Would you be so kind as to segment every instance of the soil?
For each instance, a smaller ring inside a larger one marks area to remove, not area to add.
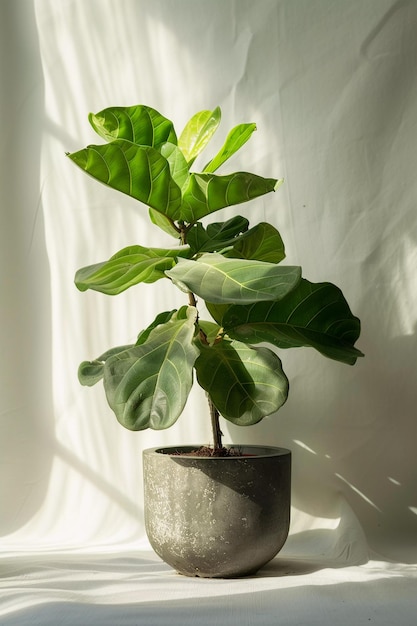
[[[229,457],[244,456],[239,448],[234,448],[232,449],[224,447],[218,448],[213,448],[209,446],[202,446],[195,450],[188,452],[179,452],[176,454],[183,456],[213,457]]]

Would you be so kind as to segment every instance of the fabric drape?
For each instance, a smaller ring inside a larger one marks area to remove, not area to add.
[[[417,264],[416,175],[417,118],[416,113],[417,5],[414,1],[248,0],[117,0],[2,0],[0,7],[1,136],[0,231],[1,246],[0,371],[0,624],[56,624],[57,613],[64,623],[153,624],[172,623],[272,624],[281,605],[282,623],[339,623],[410,624],[417,552],[416,445]],[[290,537],[280,557],[254,579],[230,582],[181,580],[151,552],[144,533],[141,451],[150,446],[210,443],[210,424],[204,393],[195,386],[185,412],[171,430],[134,433],[123,430],[107,406],[102,387],[82,388],[77,381],[78,363],[98,356],[111,346],[129,343],[162,311],[183,305],[184,296],[168,282],[136,286],[114,298],[75,289],[73,278],[77,268],[104,260],[127,245],[171,246],[171,239],[149,223],[147,208],[83,175],[64,154],[101,141],[89,125],[87,115],[111,105],[149,104],[171,119],[179,131],[195,111],[222,107],[222,124],[213,145],[220,147],[229,129],[240,122],[257,122],[257,133],[231,162],[229,171],[246,170],[286,180],[280,190],[243,207],[218,212],[219,220],[238,214],[272,223],[284,237],[288,264],[301,265],[306,279],[337,283],[363,326],[358,346],[366,355],[353,367],[333,362],[306,348],[279,352],[290,383],[290,397],[279,413],[248,429],[222,423],[226,442],[284,446],[293,451],[293,505]]]

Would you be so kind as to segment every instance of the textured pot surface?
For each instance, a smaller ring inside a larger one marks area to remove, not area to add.
[[[149,540],[156,553],[168,564],[180,573],[191,576],[210,577],[234,577],[252,574],[272,559],[284,545],[289,530],[291,479],[291,453],[288,449],[257,446],[246,446],[238,447],[244,456],[214,457],[183,456],[176,454],[195,450],[198,446],[146,449],[143,454],[144,470],[145,522]]]

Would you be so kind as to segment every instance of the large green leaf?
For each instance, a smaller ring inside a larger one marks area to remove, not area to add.
[[[270,224],[262,222],[258,224],[243,234],[234,241],[231,250],[224,252],[225,256],[233,258],[239,258],[257,260],[272,263],[280,263],[285,257],[285,251],[284,244],[279,232]]]
[[[76,272],[75,283],[81,292],[89,289],[101,292],[108,295],[115,295],[120,293],[132,286],[142,282],[151,283],[165,277],[165,271],[173,267],[176,263],[176,259],[180,256],[189,256],[189,248],[168,249],[148,248],[137,245],[125,248],[114,255],[107,261],[82,268]]]
[[[275,190],[281,181],[274,179],[265,178],[246,172],[238,172],[227,175],[219,176],[213,174],[200,174],[194,173],[190,175],[188,185],[183,193],[181,213],[181,219],[189,223],[193,223],[210,214],[220,209],[245,202]]]
[[[191,249],[193,254],[208,252],[220,251],[229,246],[233,245],[238,235],[247,231],[249,222],[246,218],[240,216],[236,216],[225,222],[218,222],[209,224],[206,230],[200,222],[195,223],[190,229],[187,234],[187,242]]]
[[[227,334],[237,339],[252,344],[268,342],[280,348],[311,346],[327,357],[349,364],[354,364],[357,358],[363,354],[353,346],[360,333],[360,320],[352,314],[340,289],[331,283],[311,283],[303,278],[296,288],[279,302],[273,301],[259,303],[248,306],[231,305],[224,311],[221,321]]]
[[[238,425],[245,426],[257,423],[264,417],[277,411],[287,399],[288,391],[288,381],[282,369],[280,359],[270,350],[264,347],[258,348],[246,345],[241,342],[224,339],[212,346],[201,344],[200,355],[196,360],[195,365],[198,383],[206,390],[217,409],[223,417]]]
[[[139,145],[157,147],[166,142],[177,143],[175,131],[172,122],[163,116],[157,111],[150,107],[142,105],[136,105],[128,107],[111,107],[103,110],[96,114],[90,113],[89,118],[90,123],[94,130],[103,138],[107,141],[112,141],[119,138],[128,140]]]
[[[156,326],[151,332],[145,342],[110,358],[106,361],[104,369],[104,385],[108,402],[120,423],[130,430],[163,429],[170,427],[178,418],[183,410],[193,382],[193,364],[199,352],[193,341],[197,312],[194,307],[182,307],[167,323]]]
[[[216,303],[233,303],[237,301],[243,304],[266,300],[282,298],[297,285],[301,276],[301,269],[296,266],[280,266],[266,262],[237,259],[228,259],[217,253],[208,253],[203,255],[195,261],[178,259],[178,264],[166,272],[176,285],[185,292],[191,291],[199,297],[209,302]]]
[[[146,204],[174,220],[180,218],[181,190],[171,177],[169,163],[155,148],[139,146],[123,139],[118,139],[110,143],[102,145],[93,145],[74,153],[68,155],[77,165],[97,180]]]
[[[206,110],[196,113],[187,123],[178,140],[178,145],[185,157],[190,167],[196,158],[202,151],[210,140],[220,124],[221,118],[221,109],[218,107],[212,111]]]
[[[250,138],[253,133],[256,129],[256,124],[252,123],[247,124],[241,124],[233,128],[229,133],[224,144],[218,153],[204,168],[203,172],[214,172],[225,162],[239,150]]]

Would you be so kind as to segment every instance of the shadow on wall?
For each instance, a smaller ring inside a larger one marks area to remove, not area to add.
[[[312,215],[310,240],[320,242],[320,222],[336,225],[334,239],[325,241],[329,260],[329,279],[339,284],[340,275],[348,289],[343,292],[356,294],[357,303],[352,308],[362,321],[362,334],[358,345],[366,355],[352,368],[336,364],[303,350],[293,356],[280,351],[291,386],[289,400],[277,416],[272,416],[248,432],[228,427],[234,442],[265,442],[293,449],[294,484],[293,503],[299,510],[316,517],[331,515],[334,495],[342,492],[363,527],[371,547],[388,557],[413,562],[417,560],[416,437],[416,357],[417,351],[415,269],[416,229],[414,156],[416,139],[415,109],[410,104],[416,96],[415,72],[417,8],[414,2],[399,1],[383,15],[357,49],[351,47],[352,75],[339,94],[330,90],[342,55],[326,55],[326,62],[319,75],[327,96],[325,102],[317,97],[318,92],[308,93],[312,74],[302,69],[297,85],[287,84],[287,101],[294,102],[298,94],[300,118],[306,117],[313,134],[319,129],[323,148],[314,178],[310,182],[313,197],[322,184],[326,190],[317,218]],[[298,119],[288,111],[283,121],[289,137],[297,137]],[[292,50],[295,58],[308,59],[308,51],[295,36]],[[309,164],[316,162],[315,143],[306,140],[302,145]],[[304,156],[300,151],[287,160],[295,183],[300,169],[296,161]],[[334,42],[331,35],[323,44],[323,50],[331,50]],[[327,119],[321,128],[317,120]],[[299,18],[293,8],[294,23]],[[303,197],[297,196],[296,209]],[[306,97],[299,99],[304,88]]]
[[[415,488],[417,467],[415,460],[416,429],[415,408],[417,402],[415,382],[410,373],[415,371],[415,355],[417,351],[417,334],[390,340],[380,339],[378,326],[366,328],[361,346],[367,355],[353,369],[328,361],[319,364],[320,356],[303,349],[285,365],[285,353],[281,355],[291,383],[290,398],[281,411],[247,430],[227,424],[231,440],[236,443],[263,443],[291,448],[293,455],[293,506],[311,520],[313,530],[321,519],[324,526],[321,542],[327,551],[337,549],[336,543],[344,536],[346,545],[359,547],[354,531],[362,528],[366,537],[361,538],[362,543],[386,558],[414,564],[417,560],[417,504]],[[313,403],[309,399],[317,397],[317,389],[323,390],[320,400]],[[292,534],[305,529],[291,526],[290,543]],[[339,524],[349,525],[343,531]]]
[[[47,489],[53,452],[48,445],[49,432],[53,429],[53,417],[51,393],[51,332],[49,280],[49,269],[43,229],[39,167],[43,110],[43,80],[37,32],[32,3],[9,2],[2,3],[2,17],[0,21],[1,68],[2,86],[1,97],[3,126],[2,137],[4,148],[1,172],[2,182],[0,186],[1,201],[0,230],[2,262],[0,266],[2,286],[0,338],[1,349],[0,490],[1,515],[0,524],[0,535],[8,534],[23,525],[41,506]]]

